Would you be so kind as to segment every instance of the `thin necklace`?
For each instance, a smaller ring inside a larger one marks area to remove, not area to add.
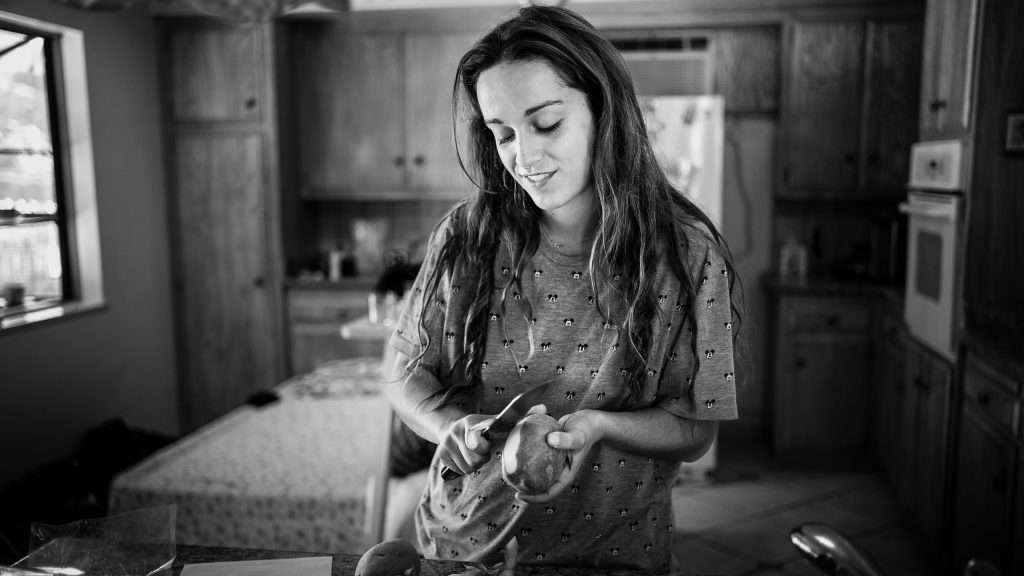
[[[550,237],[545,230],[543,224],[540,224],[539,227],[541,233],[544,237],[554,248],[559,249],[572,247],[577,245],[583,242],[585,237],[578,241],[573,243],[563,243],[557,242]]]

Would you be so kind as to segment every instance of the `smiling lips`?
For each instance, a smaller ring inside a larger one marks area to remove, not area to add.
[[[534,185],[539,185],[544,183],[554,175],[555,171],[549,172],[538,172],[530,174],[520,174],[520,176],[524,178]]]

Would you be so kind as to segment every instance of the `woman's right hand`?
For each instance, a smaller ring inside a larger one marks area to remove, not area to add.
[[[477,414],[472,414],[449,420],[446,428],[439,433],[438,449],[440,453],[440,460],[441,464],[464,475],[476,471],[490,460],[490,454],[491,442],[482,437],[481,431],[493,421],[495,417]]]

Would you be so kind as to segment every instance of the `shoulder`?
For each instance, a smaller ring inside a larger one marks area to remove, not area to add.
[[[672,225],[674,226],[675,236],[680,243],[681,253],[684,257],[684,266],[690,270],[696,270],[712,260],[719,261],[725,258],[725,249],[724,241],[719,233],[701,219],[680,209],[675,209],[673,213]]]

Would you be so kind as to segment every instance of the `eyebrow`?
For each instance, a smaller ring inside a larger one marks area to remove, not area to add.
[[[524,118],[528,117],[540,110],[551,105],[564,104],[563,100],[549,100],[526,110],[523,115]],[[486,124],[504,124],[504,121],[496,118],[493,118],[486,121]]]

